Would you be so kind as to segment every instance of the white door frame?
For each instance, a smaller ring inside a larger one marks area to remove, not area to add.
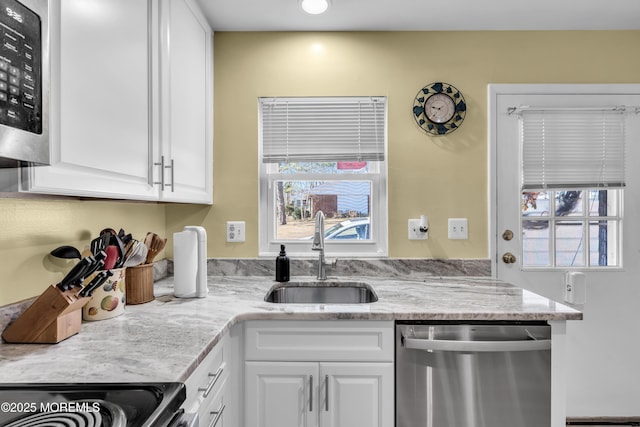
[[[499,258],[497,251],[498,234],[496,229],[497,209],[497,181],[496,174],[497,166],[496,162],[497,156],[497,100],[499,95],[536,94],[595,94],[599,93],[612,95],[617,94],[623,95],[625,94],[640,93],[640,84],[488,84],[488,138],[489,142],[488,157],[488,216],[489,220],[488,233],[488,251],[491,262],[491,277],[497,277],[497,269]]]
[[[636,308],[640,293],[636,278],[640,273],[640,242],[636,237],[638,229],[637,220],[624,223],[624,234],[634,237],[623,240],[624,267],[615,271],[589,272],[590,276],[583,321],[566,323],[566,335],[557,327],[562,325],[552,325],[552,330],[559,333],[561,340],[555,340],[553,345],[555,354],[560,349],[563,355],[554,354],[552,370],[552,396],[563,396],[567,392],[566,408],[563,398],[554,399],[552,406],[553,427],[560,426],[564,415],[581,418],[636,417],[640,415],[637,403],[640,396],[640,371],[636,369],[640,342],[628,338],[629,331],[637,331],[640,326],[640,318]],[[488,136],[489,140],[488,159],[488,200],[489,232],[488,241],[492,276],[504,280],[511,280],[501,276],[500,232],[497,228],[500,214],[498,207],[498,158],[498,124],[508,112],[498,111],[499,101],[502,106],[504,96],[511,95],[590,95],[617,96],[633,98],[633,105],[640,105],[640,84],[497,84],[488,86]],[[624,198],[624,209],[629,216],[640,211],[640,198],[631,196],[640,192],[640,170],[633,165],[640,159],[640,145],[631,140],[627,146],[628,164],[628,175]],[[562,301],[562,288],[556,283],[542,281],[528,284],[537,287],[558,301]],[[640,134],[637,115],[627,129],[635,135]]]

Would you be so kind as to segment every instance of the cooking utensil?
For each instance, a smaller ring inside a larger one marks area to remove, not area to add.
[[[145,239],[145,243],[148,248],[148,253],[145,262],[146,264],[152,263],[157,254],[163,250],[166,244],[167,240],[166,238],[162,238],[154,233],[148,233]]]
[[[105,228],[100,231],[99,235],[102,235],[108,233],[112,235],[117,235],[116,231],[112,228]]]
[[[106,254],[106,258],[104,262],[104,267],[106,270],[110,270],[114,268],[118,259],[119,255],[118,252],[118,248],[114,245],[108,245],[105,250]]]
[[[118,256],[115,264],[115,268],[120,268],[123,266],[125,259],[125,251],[123,242],[119,236],[115,234],[111,234],[110,240],[109,244],[116,247]]]
[[[121,239],[124,245],[128,244],[133,238],[132,234],[130,233],[127,234],[122,228],[118,231],[118,232],[117,236]]]
[[[137,240],[133,239],[129,241],[129,242],[125,244],[124,249],[124,254],[125,262],[130,257],[133,250],[134,250],[135,246],[138,242]]]
[[[146,259],[148,252],[148,248],[143,243],[134,240],[134,244],[126,257],[123,267],[133,267],[143,263]]]
[[[66,259],[81,259],[82,256],[79,250],[72,246],[64,245],[54,249],[49,253],[54,257]]]

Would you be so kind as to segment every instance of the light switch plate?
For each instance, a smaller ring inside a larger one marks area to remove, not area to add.
[[[227,242],[245,242],[245,221],[227,221],[226,226],[226,238]]]
[[[448,239],[468,239],[468,222],[467,218],[448,218]]]

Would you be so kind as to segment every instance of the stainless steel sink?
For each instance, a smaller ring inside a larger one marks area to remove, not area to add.
[[[376,302],[378,298],[373,288],[368,284],[364,282],[352,281],[311,281],[309,282],[289,282],[275,285],[266,295],[264,299],[266,302],[277,303],[323,304],[355,304]]]

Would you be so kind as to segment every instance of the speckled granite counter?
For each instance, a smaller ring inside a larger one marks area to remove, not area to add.
[[[93,382],[184,381],[221,337],[236,323],[253,319],[328,320],[345,319],[396,320],[436,319],[441,320],[578,320],[583,317],[581,312],[516,287],[484,277],[454,277],[407,280],[396,278],[384,279],[367,277],[362,279],[373,286],[379,298],[379,302],[356,305],[310,305],[265,303],[262,298],[275,283],[270,277],[233,277],[211,276],[209,280],[209,297],[201,299],[178,299],[172,296],[172,279],[168,278],[156,283],[154,301],[144,304],[127,306],[124,314],[112,319],[94,322],[84,322],[80,333],[60,343],[52,345],[0,343],[0,382]]]

